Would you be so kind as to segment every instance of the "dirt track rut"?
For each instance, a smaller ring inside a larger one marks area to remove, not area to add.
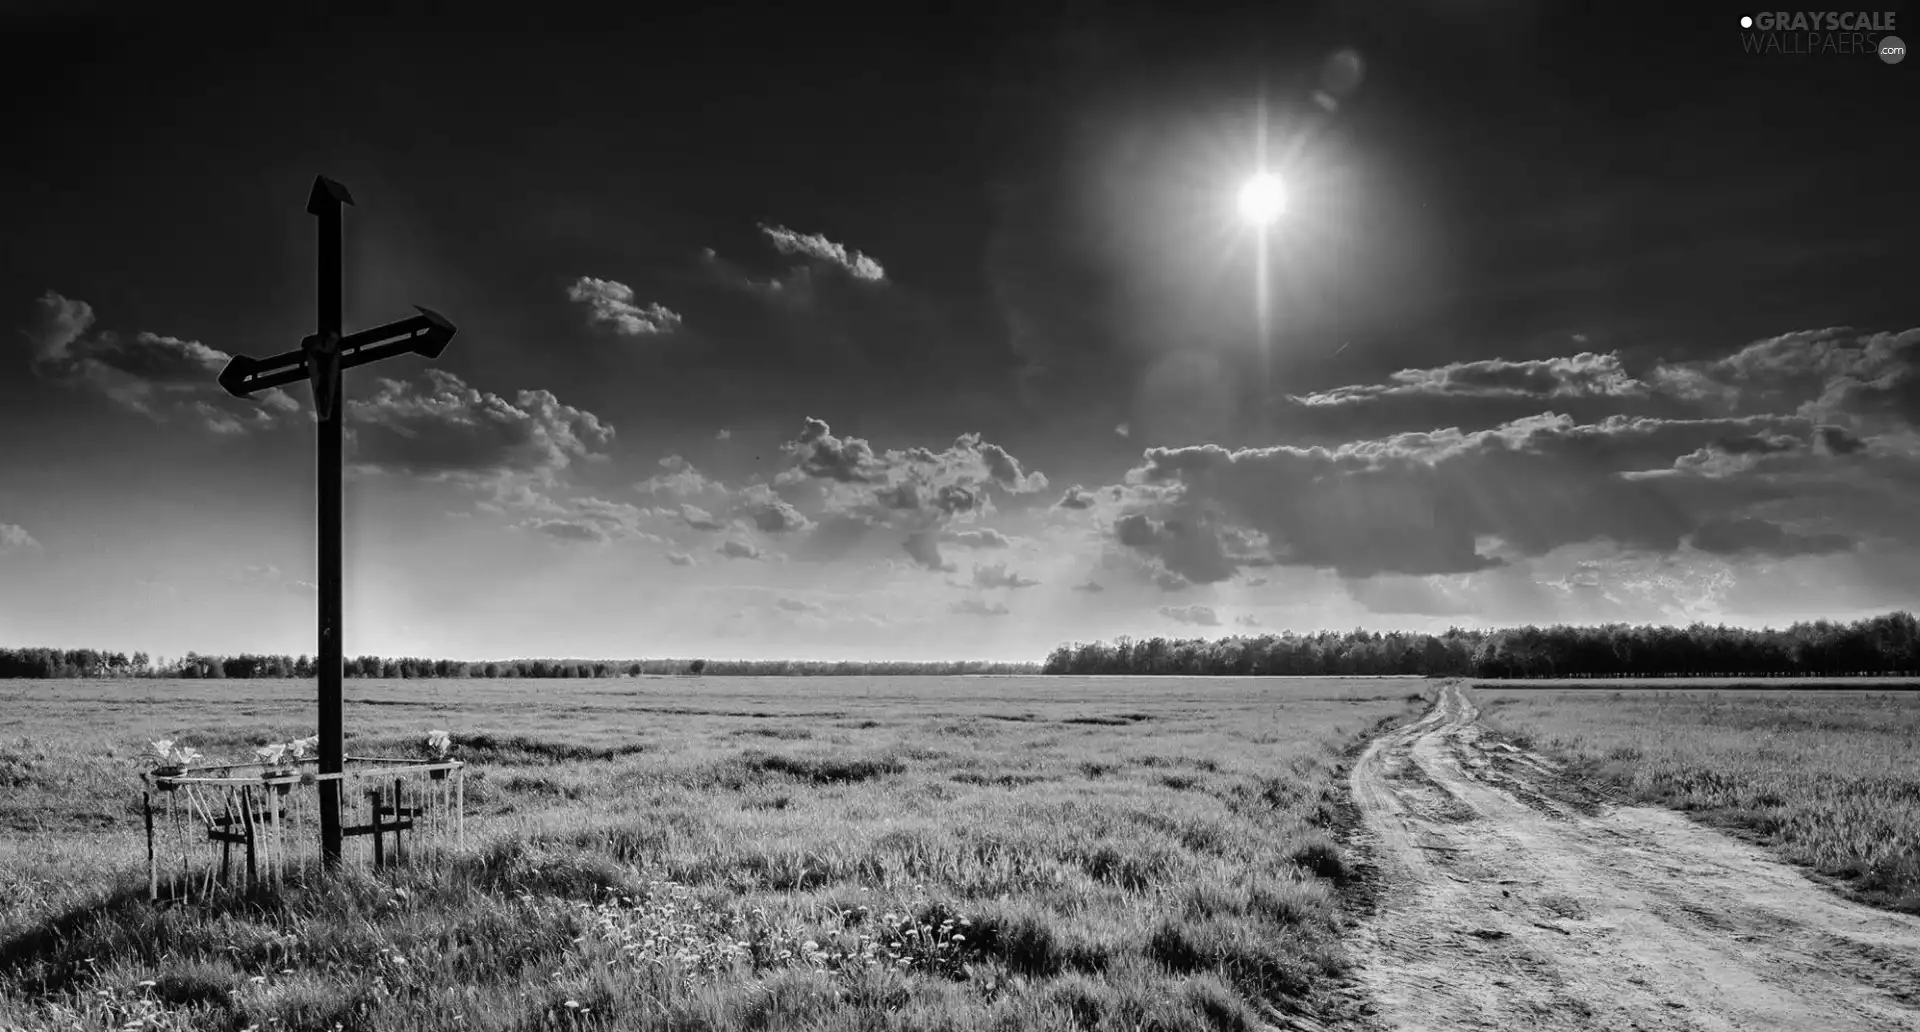
[[[1760,850],[1662,809],[1617,805],[1563,777],[1551,761],[1484,736],[1475,708],[1458,685],[1448,684],[1423,720],[1374,741],[1351,772],[1352,789],[1384,882],[1378,912],[1358,930],[1358,956],[1382,1025],[1395,1030],[1516,1029],[1571,1030],[1920,1030],[1920,919],[1846,902]]]

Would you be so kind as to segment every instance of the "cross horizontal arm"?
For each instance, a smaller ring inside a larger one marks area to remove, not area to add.
[[[420,308],[418,315],[340,338],[341,370],[409,353],[433,359],[441,354],[457,330],[452,323],[428,309]],[[309,379],[308,356],[304,347],[262,359],[242,355],[234,356],[217,380],[232,396],[245,397],[264,390]]]

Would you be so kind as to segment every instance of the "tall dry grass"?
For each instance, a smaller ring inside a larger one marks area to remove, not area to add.
[[[1673,807],[1766,842],[1786,858],[1835,879],[1867,902],[1920,914],[1920,692],[1842,690],[1798,692],[1667,688],[1606,691],[1496,688],[1482,684],[1472,690],[1492,726],[1565,756],[1583,774],[1616,786],[1641,800]]]
[[[1029,678],[766,681],[472,682],[453,704],[419,683],[373,684],[349,710],[350,752],[399,749],[419,726],[451,726],[468,762],[471,850],[426,870],[352,871],[208,908],[146,904],[132,759],[144,735],[165,733],[217,756],[306,729],[304,700],[285,698],[284,684],[178,683],[152,700],[115,699],[113,683],[62,696],[57,682],[11,700],[30,720],[0,751],[0,1025],[223,1029],[572,1028],[1257,1028],[1275,1007],[1314,1009],[1328,980],[1341,972],[1338,894],[1347,872],[1335,820],[1345,787],[1334,777],[1343,753],[1367,728],[1417,712],[1419,682]]]

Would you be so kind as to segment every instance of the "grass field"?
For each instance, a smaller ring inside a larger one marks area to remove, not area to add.
[[[223,759],[311,730],[311,687],[283,681],[0,682],[9,738],[0,742],[0,1026],[244,1028],[1092,1028],[1237,1029],[1263,1022],[1264,1006],[1313,1009],[1342,964],[1335,897],[1346,874],[1336,824],[1346,796],[1335,770],[1359,735],[1420,710],[1420,680],[928,677],[820,679],[645,678],[592,681],[350,682],[349,752],[397,749],[433,726],[453,729],[470,768],[470,851],[432,873],[393,871],[311,883],[214,911],[146,904],[136,774],[145,740],[172,736]]]
[[[1920,914],[1920,694],[1910,682],[1863,691],[1859,685],[1820,685],[1817,690],[1702,688],[1686,680],[1661,687],[1624,688],[1601,684],[1575,689],[1476,683],[1472,695],[1491,726],[1572,760],[1578,772],[1647,802],[1666,805],[1763,841],[1867,902]]]
[[[1620,690],[1635,688],[1737,689],[1759,691],[1911,691],[1920,690],[1920,678],[1887,677],[1831,678],[1803,677],[1759,678],[1730,677],[1726,678],[1592,678],[1470,680],[1471,687],[1488,689],[1519,688],[1597,689]]]

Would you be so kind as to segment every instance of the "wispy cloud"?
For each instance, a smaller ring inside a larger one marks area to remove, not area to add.
[[[569,300],[588,306],[589,322],[610,324],[618,334],[626,336],[645,336],[669,333],[682,324],[682,316],[656,302],[643,307],[633,303],[635,294],[632,288],[620,282],[582,276],[566,290]]]
[[[271,388],[248,399],[234,399],[218,386],[216,378],[231,358],[229,354],[196,341],[143,331],[129,338],[111,331],[95,329],[96,315],[91,305],[48,290],[37,300],[35,321],[19,333],[29,347],[29,365],[38,377],[97,392],[122,407],[163,423],[174,417],[191,417],[216,434],[236,434],[282,424],[302,408],[298,401],[280,388]]]
[[[1399,370],[1391,375],[1387,383],[1352,385],[1303,396],[1292,396],[1292,401],[1309,406],[1349,405],[1382,398],[1420,396],[1502,397],[1548,399],[1587,397],[1627,397],[1647,394],[1648,386],[1624,371],[1618,353],[1604,354],[1585,352],[1572,356],[1520,361],[1497,359],[1456,362],[1433,368]]]
[[[1218,615],[1212,608],[1204,605],[1193,604],[1184,606],[1162,606],[1157,609],[1161,615],[1178,622],[1201,626],[1212,627],[1221,624]]]
[[[39,542],[32,537],[24,527],[8,523],[0,523],[0,554],[5,554],[9,552],[40,548]]]
[[[1023,588],[1037,585],[1040,581],[1024,577],[1008,569],[1006,564],[977,564],[973,570],[972,579],[974,587],[985,588]]]
[[[884,269],[877,261],[859,252],[832,241],[821,235],[800,233],[782,226],[763,224],[758,227],[778,251],[784,254],[798,254],[837,266],[859,280],[879,281],[885,278]]]

